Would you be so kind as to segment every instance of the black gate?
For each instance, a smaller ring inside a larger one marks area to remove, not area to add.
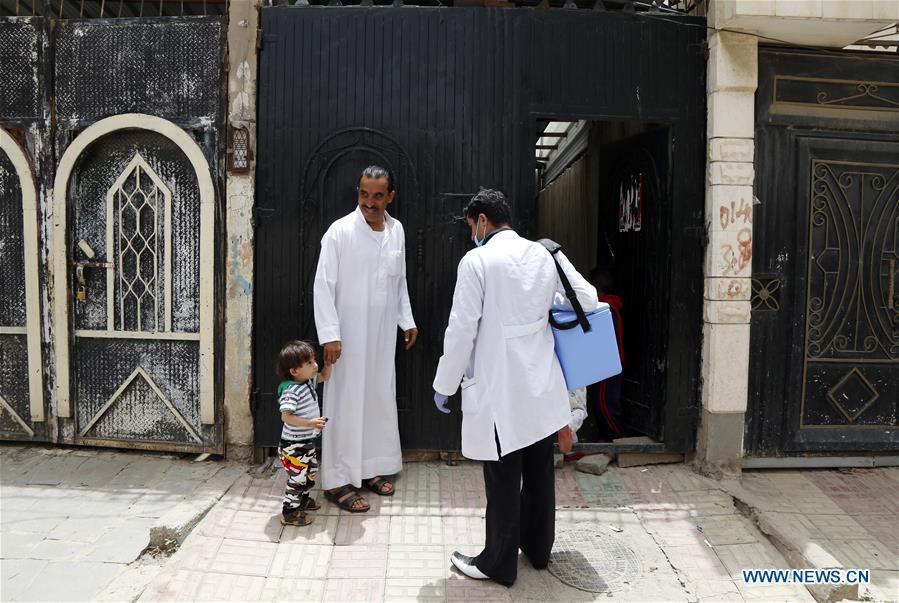
[[[899,84],[877,82],[887,73],[899,73],[897,58],[848,54],[842,59],[769,49],[760,52],[760,77],[756,147],[756,194],[762,202],[755,214],[749,411],[747,415],[747,452],[762,456],[803,452],[894,451],[899,443],[896,408],[899,401],[899,192]]]
[[[458,412],[449,420],[432,409],[431,386],[449,310],[457,262],[470,245],[467,233],[452,222],[469,196],[483,186],[502,188],[513,202],[514,220],[523,234],[533,236],[536,201],[533,131],[537,119],[632,119],[669,125],[677,168],[671,179],[670,253],[687,268],[661,292],[664,312],[644,318],[666,334],[669,401],[659,419],[659,432],[671,449],[691,450],[698,403],[699,343],[701,335],[703,190],[705,101],[704,20],[686,17],[551,10],[458,8],[273,7],[262,9],[263,38],[260,62],[254,365],[254,409],[257,446],[275,446],[280,428],[274,397],[277,380],[271,369],[281,342],[290,337],[316,338],[312,312],[312,280],[322,234],[332,220],[353,210],[355,178],[364,164],[382,162],[398,172],[398,196],[392,211],[406,226],[409,290],[421,337],[414,351],[398,353],[397,372],[401,438],[406,449],[457,449],[459,445]]]

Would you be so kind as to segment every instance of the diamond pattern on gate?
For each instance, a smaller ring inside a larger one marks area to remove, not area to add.
[[[831,402],[849,421],[853,422],[878,399],[880,395],[873,385],[861,372],[857,367],[853,367],[838,383],[827,392],[827,397]]]

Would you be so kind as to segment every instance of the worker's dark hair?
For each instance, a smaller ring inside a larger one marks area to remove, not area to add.
[[[493,225],[498,227],[510,224],[511,220],[511,209],[505,198],[504,194],[500,191],[492,189],[481,189],[478,193],[474,195],[465,208],[465,217],[476,220],[480,214],[484,214]]]
[[[393,174],[389,169],[376,165],[370,165],[363,170],[359,179],[360,184],[363,178],[375,179],[386,178],[388,186],[388,192],[393,192],[395,189],[395,184]]]
[[[283,380],[290,380],[292,377],[289,370],[298,368],[315,358],[315,351],[312,345],[304,341],[294,340],[285,343],[280,352],[277,363],[277,374]]]
[[[590,272],[588,279],[591,284],[596,288],[599,294],[610,294],[614,289],[614,279],[611,271],[608,267],[602,266],[598,266]]]

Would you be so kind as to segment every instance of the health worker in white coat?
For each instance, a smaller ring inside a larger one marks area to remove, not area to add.
[[[418,334],[411,309],[406,280],[405,243],[403,225],[385,212],[396,193],[390,171],[378,166],[370,166],[362,172],[358,185],[358,205],[355,211],[333,223],[322,238],[321,251],[314,282],[314,312],[319,341],[323,343],[326,364],[334,364],[333,375],[324,387],[323,414],[330,422],[323,432],[321,470],[322,485],[328,498],[349,512],[366,512],[371,506],[353,489],[362,486],[379,495],[391,496],[395,486],[385,477],[399,472],[403,467],[397,419],[395,367],[395,354],[398,326],[403,332],[407,351],[413,346]]]
[[[470,459],[482,460],[487,500],[485,548],[475,558],[454,551],[450,561],[467,576],[511,585],[516,579],[519,547],[535,568],[546,568],[553,543],[555,513],[553,440],[558,431],[568,426],[571,415],[566,385],[555,351],[548,315],[551,308],[571,310],[551,254],[541,245],[519,236],[510,226],[511,210],[502,192],[487,189],[475,194],[464,211],[476,246],[460,262],[443,351],[433,385],[438,409],[445,413],[447,398],[462,386],[462,454]],[[596,290],[575,269],[560,251],[556,256],[586,313],[597,307]]]

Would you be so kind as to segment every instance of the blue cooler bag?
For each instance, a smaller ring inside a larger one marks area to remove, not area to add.
[[[593,384],[619,374],[622,370],[611,310],[608,304],[601,303],[595,311],[585,314],[591,330],[585,332],[580,325],[576,313],[568,311],[552,311],[553,323],[552,328],[555,341],[555,351],[561,365],[568,389],[573,390]]]
[[[550,311],[549,319],[552,328],[555,344],[555,352],[560,362],[568,390],[574,390],[603,380],[620,373],[622,369],[612,315],[608,304],[600,303],[597,309],[589,313],[584,312],[568,279],[555,257],[561,246],[548,239],[540,239],[539,243],[551,253],[561,282],[574,311]]]

